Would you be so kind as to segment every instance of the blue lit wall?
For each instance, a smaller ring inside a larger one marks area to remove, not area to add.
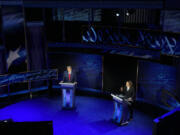
[[[167,32],[175,32],[179,33],[180,31],[180,11],[178,10],[166,10],[161,12],[162,22],[161,22],[163,26],[163,30]]]
[[[176,75],[177,71],[175,67],[161,64],[152,62],[144,61],[139,61],[139,80],[137,94],[137,98],[144,101],[161,107],[170,109],[177,106],[177,102],[174,98],[174,97],[178,97],[176,90]]]
[[[27,67],[26,58],[27,53],[25,47],[25,38],[24,23],[23,8],[20,6],[9,7],[7,6],[3,6],[2,11],[2,29],[4,40],[4,44],[6,48],[7,58],[6,59],[7,71],[12,74],[15,73],[23,72],[27,71]]]
[[[63,73],[66,69],[67,64],[68,65],[71,65],[76,72],[77,74],[78,87],[81,88],[96,89],[100,90],[102,87],[102,56],[100,55],[89,54],[77,53],[69,53],[58,52],[54,53],[49,53],[49,67],[54,68],[58,68],[59,72],[59,81],[62,80],[63,74]],[[57,83],[58,82],[54,83],[57,84]]]
[[[5,59],[5,61],[3,64],[5,65],[6,69],[7,72],[4,73],[13,74],[22,72],[26,72],[27,70],[27,62],[26,57],[27,59],[27,53],[25,45],[25,40],[24,21],[25,23],[24,17],[23,10],[22,6],[11,6],[13,7],[6,6],[2,6],[1,12],[2,18],[2,32],[3,42],[6,50],[4,55]],[[27,83],[17,83],[15,84],[11,84],[9,88],[10,93],[18,92],[29,88]]]

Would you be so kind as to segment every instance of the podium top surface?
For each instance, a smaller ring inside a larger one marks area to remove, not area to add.
[[[116,102],[123,103],[132,104],[122,95],[116,95],[112,94],[110,95],[114,98],[112,99],[116,101]]]
[[[61,85],[76,85],[76,83],[58,83]]]
[[[114,98],[113,99],[119,102],[122,102],[123,100],[123,95],[122,97],[112,94],[110,95]]]
[[[76,83],[58,83],[63,87],[67,87],[67,88],[71,87],[75,87],[76,85]]]

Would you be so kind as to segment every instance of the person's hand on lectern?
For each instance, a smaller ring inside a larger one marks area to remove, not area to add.
[[[132,98],[128,98],[127,100],[129,101],[133,101]]]
[[[62,81],[60,81],[59,84],[64,82]]]

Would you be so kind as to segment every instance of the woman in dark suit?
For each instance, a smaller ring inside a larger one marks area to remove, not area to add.
[[[121,87],[121,91],[126,99],[127,99],[128,102],[130,102],[129,108],[130,112],[130,120],[134,119],[133,118],[133,105],[135,98],[135,89],[134,89],[132,81],[128,81],[127,80],[126,85],[123,89],[123,87]]]

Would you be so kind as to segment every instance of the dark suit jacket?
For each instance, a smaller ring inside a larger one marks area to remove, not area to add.
[[[130,88],[127,92],[127,87],[124,87],[123,93],[126,99],[127,98],[133,98],[131,99],[135,100],[135,91],[134,87],[130,87]]]
[[[64,71],[63,78],[63,82],[67,83],[70,82],[68,83],[72,83],[76,82],[76,76],[75,72],[72,71],[71,73],[71,77],[69,81],[69,75],[67,71]]]

